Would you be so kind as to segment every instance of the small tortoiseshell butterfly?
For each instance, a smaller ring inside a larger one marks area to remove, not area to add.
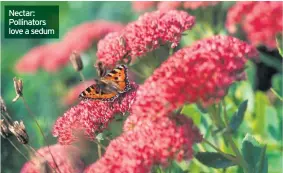
[[[95,79],[95,84],[92,85],[87,88],[79,95],[79,98],[84,99],[96,100],[107,101],[114,101],[119,95],[120,94],[124,93],[130,90],[130,88],[127,73],[127,67],[124,65],[120,65],[115,68],[108,73],[106,75],[106,70],[102,68],[102,64],[98,64],[98,74],[100,75],[100,79]]]

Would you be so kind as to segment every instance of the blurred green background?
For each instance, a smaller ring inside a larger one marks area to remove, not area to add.
[[[22,101],[18,100],[15,104],[11,102],[15,95],[13,85],[13,77],[20,77],[24,82],[24,96],[48,138],[49,143],[55,144],[57,139],[51,136],[51,128],[57,117],[62,115],[70,106],[64,105],[62,101],[66,95],[70,88],[81,82],[80,77],[72,68],[70,64],[61,69],[55,73],[49,73],[41,69],[36,74],[19,74],[15,72],[15,62],[33,47],[44,44],[57,41],[57,39],[5,39],[1,31],[2,36],[1,43],[1,95],[6,103],[10,115],[16,120],[23,120],[25,124],[30,137],[30,145],[37,149],[44,146],[44,142],[35,124],[28,115]],[[247,68],[248,76],[248,80],[237,83],[230,88],[228,96],[225,99],[229,115],[232,115],[242,101],[248,99],[248,111],[238,133],[234,135],[236,141],[240,144],[246,133],[251,133],[262,143],[267,144],[267,153],[269,161],[269,172],[274,173],[280,172],[282,165],[282,103],[268,88],[264,89],[259,89],[258,72],[258,64],[249,61]],[[133,11],[131,2],[1,2],[1,30],[3,27],[3,9],[5,5],[59,5],[60,9],[60,39],[71,28],[84,22],[102,19],[109,21],[117,21],[125,24],[138,18],[139,14]],[[216,6],[190,11],[191,14],[196,16],[197,20],[196,24],[192,31],[187,32],[182,39],[180,48],[191,44],[196,40],[208,37],[217,34],[228,34],[224,26],[227,9],[235,2],[222,2]],[[10,144],[7,140],[1,139],[1,168],[3,173],[18,173],[25,160]],[[276,74],[271,76],[266,73],[267,80],[271,80],[273,89],[282,96],[282,60],[273,57],[278,55],[263,48],[257,48],[262,52],[261,57],[263,64],[276,70]],[[140,83],[148,77],[153,71],[168,55],[167,49],[162,48],[156,51],[157,55],[162,55],[163,58],[156,60],[149,55],[133,65],[130,69],[136,72],[136,81]],[[187,105],[184,113],[194,119],[194,121],[208,139],[214,140],[210,128],[210,121],[205,114],[200,111],[196,105]],[[95,60],[96,44],[82,56],[85,67],[83,72],[87,79],[92,79],[96,77],[96,71],[93,67]],[[204,166],[195,159],[190,164],[182,163],[180,165],[184,170],[188,169],[191,172],[222,172],[215,169],[210,169]],[[117,135],[121,132],[122,122],[115,122],[111,132]],[[85,156],[85,162],[90,163],[97,159],[95,148],[91,156]],[[223,151],[230,152],[221,139],[218,144]],[[231,168],[225,172],[240,172],[236,168]],[[18,144],[16,140],[13,140],[22,151],[25,151],[24,147]],[[196,151],[203,147],[207,150],[213,150],[205,146],[197,146]],[[244,39],[243,35],[239,35],[240,39]],[[263,79],[261,82],[266,83]]]

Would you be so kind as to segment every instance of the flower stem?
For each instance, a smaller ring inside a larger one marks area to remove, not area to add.
[[[98,156],[100,159],[102,155],[101,152],[102,152],[101,149],[101,145],[98,144],[97,146],[98,148]]]
[[[174,48],[170,48],[169,51],[169,55],[171,56],[174,52]]]
[[[2,117],[4,118],[6,122],[10,124],[10,123],[14,122],[13,121],[11,117],[8,113],[9,112],[4,111],[6,112],[1,112]],[[5,114],[5,115],[4,116],[4,114]]]
[[[47,145],[49,152],[56,167],[56,170],[57,168],[60,173],[61,173],[61,172],[57,164],[51,151],[50,148],[49,143],[48,145],[47,140],[43,132],[43,131],[40,126],[38,122],[35,117],[30,108],[26,102],[26,101],[23,96],[21,97],[25,106],[29,113],[28,115],[35,121],[37,126],[38,126],[38,128],[40,131],[41,135],[42,135],[46,145]]]
[[[28,157],[26,157],[24,153],[22,153],[18,147],[8,138],[7,138],[10,143],[22,156],[28,161],[29,161]],[[33,161],[32,163],[34,164]]]
[[[248,167],[246,162],[240,152],[237,146],[232,138],[231,133],[228,133],[230,132],[228,124],[227,123],[226,127],[228,130],[228,132],[226,132],[223,134],[224,139],[228,142],[233,151],[236,155],[236,157],[238,161],[241,166],[245,171],[246,172],[248,172]],[[226,106],[224,103],[223,107],[224,115],[225,116],[227,117],[225,118],[228,123],[227,113]],[[218,116],[220,116],[219,114]]]
[[[53,168],[53,166],[52,168],[50,164],[44,156],[37,151],[31,146],[30,145],[26,145],[24,146],[28,149],[30,149],[34,154],[36,158],[36,154],[37,154],[44,159],[45,161],[46,159],[46,161],[50,168],[54,170],[55,172],[56,173],[57,173],[56,169]]]
[[[236,164],[239,164],[238,160],[223,152],[218,148],[211,143],[207,140],[204,138],[203,137],[203,142],[204,142],[210,146],[218,152],[224,157],[230,160]]]
[[[275,96],[282,102],[283,102],[283,98],[272,88],[270,88],[270,89]]]
[[[147,77],[148,76],[144,75],[136,70],[137,69],[131,68],[131,72],[132,72],[139,77],[143,79],[146,79]]]
[[[80,71],[79,73],[81,78],[84,83],[85,79],[85,78],[82,72]]]
[[[102,147],[105,151],[106,149],[107,148],[103,146],[98,140],[94,140],[94,141],[97,145],[98,153],[99,158],[101,158],[102,154]]]
[[[227,127],[228,127],[229,122],[227,113],[226,108],[226,104],[223,98],[222,104],[224,111],[224,120]]]

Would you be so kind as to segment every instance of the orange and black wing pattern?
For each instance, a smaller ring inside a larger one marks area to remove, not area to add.
[[[114,92],[110,92],[110,93],[103,92],[103,89],[100,91],[97,86],[98,85],[94,84],[90,86],[83,91],[79,96],[79,98],[86,100],[98,100],[107,101],[111,101],[115,100],[118,96],[118,93]]]
[[[115,68],[104,76],[105,77],[101,77],[101,81],[104,81],[106,84],[108,81],[112,83],[112,82],[115,83],[119,90],[119,93],[124,93],[131,89],[130,88],[127,73],[127,67],[124,65],[119,65],[119,66]]]

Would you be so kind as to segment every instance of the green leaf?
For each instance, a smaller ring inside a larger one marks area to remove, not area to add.
[[[282,79],[283,78],[282,74],[277,74],[273,76],[272,79],[272,87],[279,96],[279,97],[283,97],[282,94],[283,90]]]
[[[185,105],[181,111],[181,114],[183,114],[192,119],[195,125],[198,125],[196,126],[200,125],[201,121],[201,114],[198,109],[197,109],[195,105],[189,104],[191,105]]]
[[[283,48],[282,39],[282,35],[277,35],[276,40],[277,44],[277,48],[279,52],[279,53],[283,59]]]
[[[171,165],[164,170],[165,173],[184,173],[183,169],[175,162],[177,161],[172,161]]]
[[[230,160],[229,160],[219,153],[213,152],[198,152],[195,156],[196,159],[203,164],[209,167],[218,168],[216,169],[222,168],[226,168],[237,165]],[[235,158],[235,156],[228,154],[226,155],[230,155],[228,156]]]
[[[254,116],[255,116],[252,122],[252,127],[253,133],[259,134],[261,135],[265,133],[267,128],[266,115],[266,109],[269,104],[270,104],[268,99],[264,92],[260,92],[262,91],[257,91],[255,95],[255,109]]]
[[[278,117],[278,113],[273,105],[269,105],[271,106],[266,106],[265,113],[265,114],[269,116],[268,117],[266,121],[268,133],[270,136],[271,137],[277,140],[280,140],[281,136],[280,132],[279,131],[281,130],[280,125],[280,121]]]
[[[245,112],[247,108],[248,100],[245,100],[245,101],[241,103],[239,107],[237,112],[235,112],[231,119],[230,123],[229,124],[230,127],[233,132],[235,132],[238,128],[242,122],[244,118]]]
[[[155,165],[151,168],[151,172],[158,173],[164,173],[164,172],[160,166],[161,165]]]
[[[266,147],[261,147],[259,143],[254,139],[254,137],[249,134],[247,134],[244,139],[242,144],[242,148],[241,150],[244,158],[248,165],[249,172],[252,173],[266,173],[268,172],[267,157],[265,154]]]
[[[265,144],[261,151],[260,158],[260,159],[256,166],[256,172],[260,173],[264,173],[267,172],[267,166],[266,153],[265,155],[266,151],[266,146]],[[266,164],[265,162],[266,159]]]

